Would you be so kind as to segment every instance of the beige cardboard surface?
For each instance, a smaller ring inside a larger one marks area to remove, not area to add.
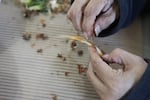
[[[57,38],[60,34],[67,34],[72,35],[76,33],[74,29],[71,24],[66,18],[65,15],[58,15],[54,17],[56,18],[51,19],[46,15],[40,15],[29,20],[23,18],[18,7],[14,7],[13,3],[9,2],[6,4],[0,4],[0,100],[52,100],[53,95],[57,95],[58,100],[99,100],[99,99],[93,87],[87,79],[85,74],[79,76],[78,71],[77,64],[82,64],[86,67],[88,63],[89,57],[86,46],[82,44],[79,45],[76,51],[69,52],[68,45],[65,40]],[[130,28],[126,29],[115,35],[105,38],[97,39],[95,40],[96,44],[107,52],[109,52],[115,48],[118,47],[122,48],[137,54],[142,55],[142,44],[140,22],[136,21]],[[43,41],[35,39],[35,33],[43,33],[48,35],[50,39]],[[22,32],[32,32],[32,37],[30,41],[26,41],[22,39]],[[56,54],[61,53],[66,57],[66,61],[62,61],[62,59],[58,58]],[[44,29],[40,23],[41,19],[42,19],[46,20],[46,26]],[[77,50],[83,50],[84,52],[82,57],[77,56]],[[36,53],[37,49],[43,49],[43,53]],[[65,76],[65,72],[69,72],[68,76]],[[34,47],[30,46],[35,43]]]

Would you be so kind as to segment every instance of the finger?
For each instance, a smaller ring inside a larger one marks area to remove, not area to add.
[[[107,54],[103,55],[102,58],[106,61],[110,63],[114,63],[122,65],[122,63],[121,59],[117,57],[113,57]]]
[[[107,6],[106,4],[102,11],[105,12],[111,7],[114,2],[114,0],[110,0],[107,2]]]
[[[84,32],[83,34],[86,39],[89,39],[88,35],[86,35],[88,34]]]
[[[107,0],[90,0],[90,1],[87,5],[84,11],[83,23],[82,24],[83,32],[86,32],[89,37],[93,35],[91,34],[95,33],[93,31],[93,27],[97,16],[99,15],[106,4],[107,2]]]
[[[89,63],[88,71],[87,72],[87,76],[93,85],[95,89],[96,87],[96,89],[99,88],[103,88],[104,87],[103,82],[99,79],[98,78],[95,74],[92,67],[91,63]]]
[[[103,79],[103,81],[108,79],[108,78],[112,77],[113,72],[111,67],[102,60],[99,56],[95,48],[91,47],[89,47],[89,49],[92,65],[94,70],[100,79]]]
[[[108,57],[104,56],[104,59],[108,59],[109,61],[111,59],[116,63],[124,65],[128,65],[131,61],[131,64],[133,60],[132,59],[132,54],[130,54],[127,52],[119,48],[116,48],[116,49],[112,51]]]
[[[82,11],[84,7],[85,7],[89,0],[75,0],[67,14],[68,19],[70,19],[73,25],[77,31],[81,31],[82,29],[81,28],[82,16],[83,12]]]
[[[128,69],[131,69],[133,67],[128,68],[128,66],[135,63],[136,65],[137,61],[136,63],[135,59],[139,58],[139,57],[126,51],[119,48],[118,48],[114,50],[109,54],[109,57],[108,55],[104,55],[103,58],[103,59],[108,60],[108,61],[113,60],[113,62],[123,65]]]
[[[109,7],[109,10],[103,14],[101,16],[97,17],[95,25],[95,30],[94,30],[96,34],[97,37],[101,31],[107,28],[115,21],[116,17],[116,13],[115,8],[114,10],[112,6],[110,9]]]

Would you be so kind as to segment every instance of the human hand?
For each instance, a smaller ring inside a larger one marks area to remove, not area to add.
[[[116,49],[113,51],[108,55],[104,55],[102,58],[106,61],[111,63],[115,63],[123,66],[123,69],[117,69],[119,70],[113,69],[101,59],[95,49],[96,48],[89,47],[89,50],[91,59],[89,63],[89,67],[87,73],[87,75],[89,79],[93,85],[101,99],[102,100],[118,100],[126,94],[140,79],[145,71],[147,67],[147,63],[140,57],[130,53],[121,49]]]
[[[71,21],[73,25],[77,31],[83,32],[86,37],[93,37],[94,35],[98,36],[99,33],[103,30],[110,26],[115,20],[117,17],[118,10],[118,6],[116,2],[115,1],[117,0],[74,0],[74,2],[71,7],[69,11],[68,12],[67,16]]]

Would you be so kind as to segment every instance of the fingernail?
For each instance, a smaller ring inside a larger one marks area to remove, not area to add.
[[[101,31],[101,29],[99,25],[96,25],[95,29],[95,33],[97,37]]]

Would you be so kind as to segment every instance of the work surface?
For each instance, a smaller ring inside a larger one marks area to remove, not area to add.
[[[14,6],[13,4],[8,2],[7,4],[0,4],[0,100],[53,100],[52,98],[56,95],[58,100],[99,100],[99,99],[94,89],[90,83],[87,78],[84,72],[81,76],[78,72],[77,64],[81,64],[87,66],[89,58],[87,47],[81,43],[77,49],[85,51],[82,57],[77,56],[77,51],[69,52],[67,46],[66,40],[60,39],[56,37],[62,34],[67,34],[72,35],[76,33],[70,22],[66,19],[65,15],[58,15],[51,19],[45,15],[41,15],[37,16],[32,19],[24,19],[22,16],[19,8]],[[95,39],[95,43],[104,50],[109,53],[112,50],[118,47],[140,55],[144,54],[143,53],[142,48],[142,41],[140,23],[141,22],[137,21],[127,29],[120,32],[112,36],[105,38],[101,38]],[[44,41],[37,40],[33,37],[30,41],[26,41],[22,39],[22,33],[27,32],[39,33],[41,32],[47,34],[49,37],[49,39]],[[63,61],[57,57],[57,53],[62,53],[66,57],[66,61]],[[46,24],[47,24],[45,28],[42,27],[40,21],[42,19],[46,20]],[[37,49],[43,49],[43,53],[36,53]],[[67,71],[68,75],[64,75]]]

